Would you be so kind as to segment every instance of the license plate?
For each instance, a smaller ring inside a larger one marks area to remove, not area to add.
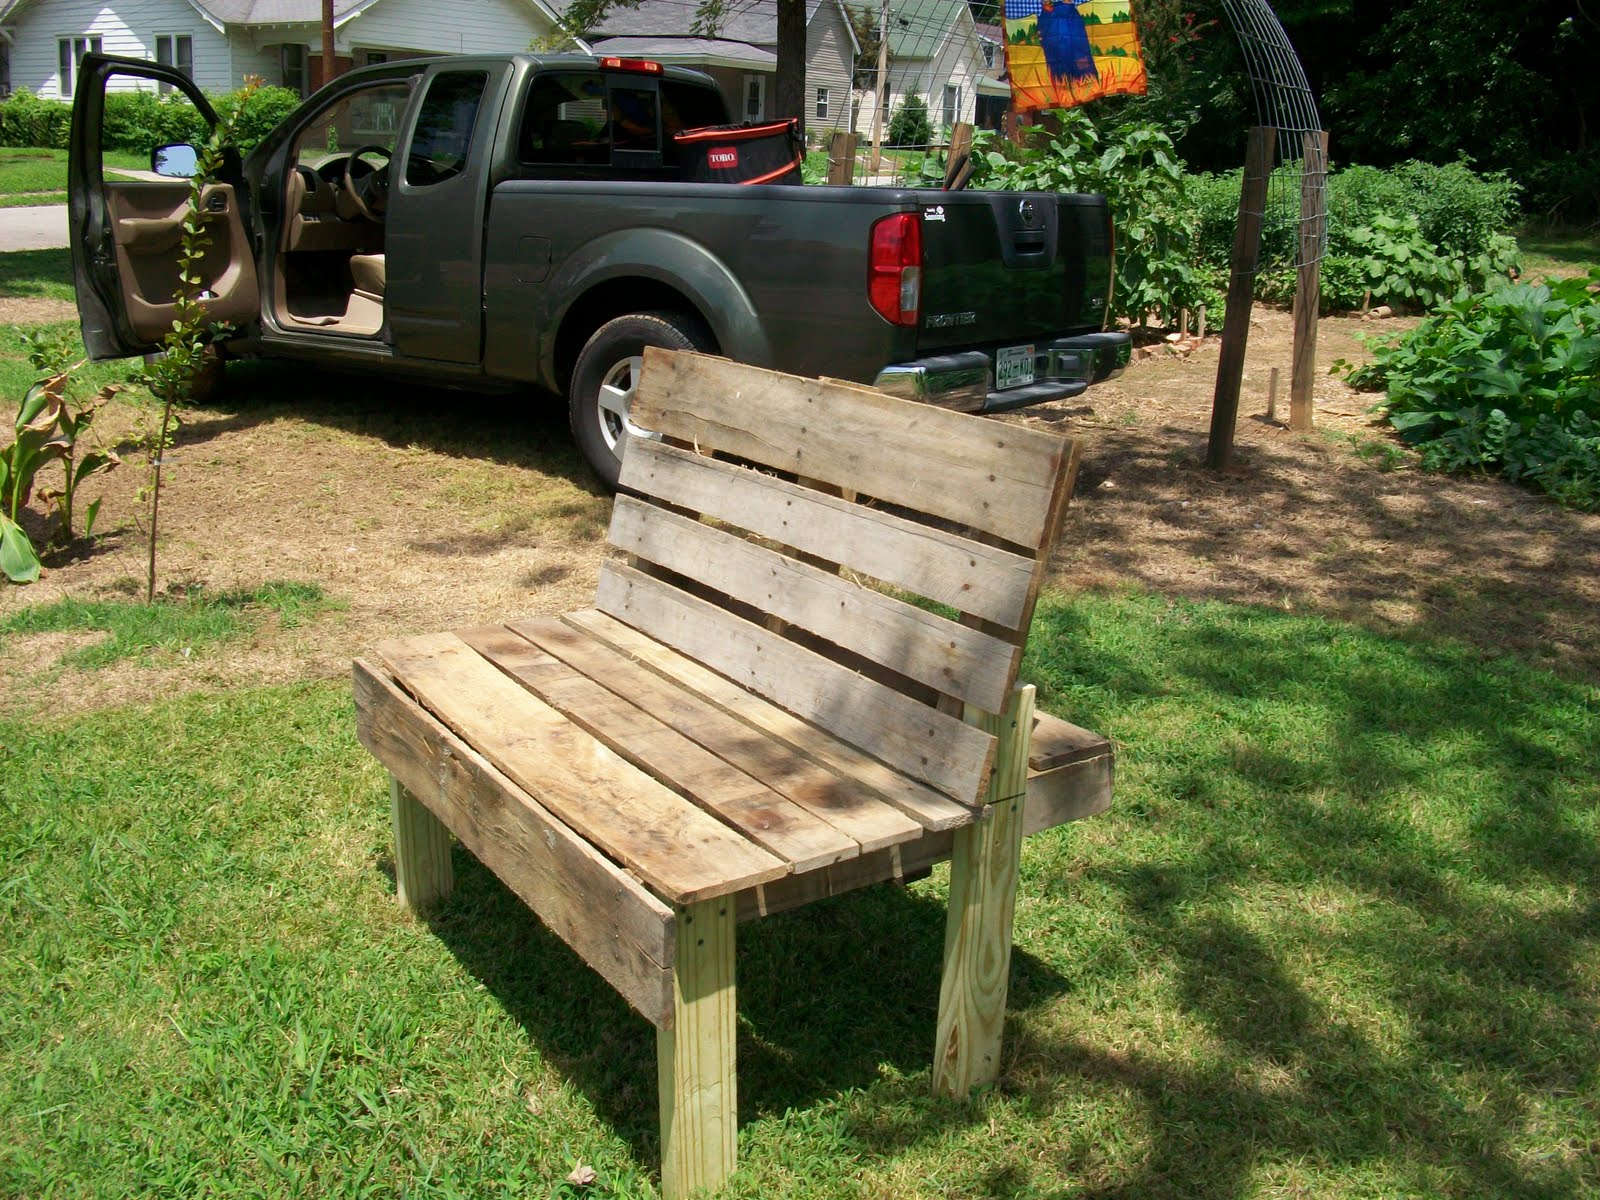
[[[1034,380],[1035,351],[1032,345],[1001,348],[996,355],[996,391],[1032,384]]]

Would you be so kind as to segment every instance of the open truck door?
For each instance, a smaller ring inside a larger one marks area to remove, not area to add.
[[[84,345],[94,359],[130,356],[155,350],[175,319],[183,221],[191,192],[192,157],[183,146],[151,146],[147,170],[109,172],[105,164],[105,100],[108,90],[176,91],[192,105],[208,135],[218,124],[217,115],[193,82],[177,70],[148,62],[89,53],[81,62],[69,148],[69,223],[74,275]],[[200,263],[201,295],[209,320],[241,326],[259,318],[260,300],[250,230],[254,222],[244,208],[250,199],[241,187],[237,156],[231,155],[216,179],[203,184],[200,200],[212,241]]]

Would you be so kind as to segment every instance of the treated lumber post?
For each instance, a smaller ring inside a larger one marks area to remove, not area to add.
[[[852,185],[857,147],[857,134],[845,131],[835,131],[830,138],[827,184],[838,186],[847,186]]]
[[[663,1194],[668,1200],[678,1200],[701,1188],[715,1188],[735,1169],[737,1132],[735,961],[736,904],[727,896],[683,906],[678,913],[674,975],[674,1018],[671,1028],[658,1028],[657,1039]]]
[[[446,826],[392,775],[390,781],[392,815],[395,839],[395,874],[399,904],[413,912],[418,912],[438,900],[447,899],[453,889],[453,869],[451,861],[451,836]]]
[[[1207,454],[1207,466],[1224,470],[1231,462],[1253,297],[1253,286],[1259,255],[1260,239],[1276,135],[1275,129],[1260,126],[1250,128],[1226,303]]]
[[[999,1074],[1012,942],[1012,926],[1019,867],[1035,689],[1031,684],[1014,687],[1005,713],[997,715],[967,707],[968,721],[998,736],[995,767],[989,783],[983,819],[956,831],[951,862],[950,893],[933,1071],[934,1093],[961,1096],[974,1087],[994,1084]]]
[[[1290,395],[1290,429],[1306,433],[1314,428],[1313,391],[1318,316],[1320,305],[1320,269],[1323,229],[1326,219],[1326,174],[1328,135],[1327,131],[1315,131],[1304,134],[1297,284],[1293,308],[1294,336]]]

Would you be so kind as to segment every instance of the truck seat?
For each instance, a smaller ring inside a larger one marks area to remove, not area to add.
[[[386,262],[384,253],[375,254],[357,254],[350,256],[349,265],[355,289],[359,292],[364,292],[376,299],[380,299],[384,296],[386,287]]]

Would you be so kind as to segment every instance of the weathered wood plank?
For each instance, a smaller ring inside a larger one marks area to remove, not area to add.
[[[451,838],[448,828],[397,779],[391,774],[390,782],[392,823],[395,843],[394,864],[398,903],[408,911],[416,913],[451,894],[454,883],[451,856]]]
[[[739,893],[737,900],[739,920],[746,921],[771,915],[879,883],[915,877],[950,856],[956,829],[927,833],[917,841],[870,854],[804,875],[795,875]]]
[[[698,512],[982,619],[1012,629],[1020,628],[1036,563],[1034,559],[742,467],[689,452],[656,440],[631,444],[622,469],[622,485],[687,510]]]
[[[657,1040],[663,1195],[669,1200],[681,1200],[699,1189],[715,1189],[735,1169],[737,1124],[735,955],[736,919],[732,897],[690,905],[678,915],[676,963],[674,973],[674,1020],[670,1027],[658,1027]]]
[[[929,830],[946,830],[970,823],[976,816],[975,806],[960,803],[916,780],[891,769],[854,746],[742,688],[690,658],[619,621],[593,610],[565,614],[564,621],[628,656],[654,672],[689,689],[751,727],[778,740],[824,768],[854,780],[871,789]]]
[[[675,950],[672,910],[550,814],[402,691],[382,671],[357,659],[353,673],[358,736],[363,745],[483,863],[637,1011],[656,1026],[672,1020],[671,967]]]
[[[855,841],[637,706],[563,663],[503,626],[457,631],[464,642],[632,764],[695,803],[801,872],[857,856],[861,849]]]
[[[1029,767],[1031,771],[1041,771],[1068,763],[1109,753],[1112,745],[1104,736],[1079,727],[1051,714],[1037,711],[1030,742]]]
[[[1057,436],[1002,422],[983,421],[928,405],[794,377],[718,358],[648,349],[634,402],[634,418],[646,427],[707,451],[717,450],[790,473],[807,476],[995,535],[1036,552],[1045,549],[1056,479],[1067,460],[1069,442]]]
[[[381,643],[378,652],[397,679],[442,721],[576,832],[639,875],[650,888],[676,904],[728,894],[786,874],[788,865],[744,839],[634,767],[480,657],[451,633]]]
[[[898,770],[960,801],[973,801],[988,777],[995,740],[982,732],[657,579],[617,562],[603,563],[595,607],[681,651],[801,717],[849,741]]]
[[[969,710],[969,716],[999,736],[996,768],[987,792],[988,819],[955,835],[951,863],[949,905],[933,1069],[934,1092],[961,1096],[973,1087],[991,1084],[998,1077],[1011,953],[1012,927],[1026,796],[1027,746],[1032,726],[1034,688],[1019,685],[1006,711],[998,715]]]
[[[992,710],[1002,707],[1023,651],[1017,646],[709,525],[626,496],[616,498],[609,541],[618,548],[698,582],[940,692]]]
[[[1071,762],[1029,776],[1027,786],[1028,802],[1024,811],[1023,834],[1031,835],[1052,827],[1099,814],[1108,810],[1111,804],[1114,767],[1114,758],[1110,753]]]
[[[715,755],[757,779],[847,835],[866,853],[918,837],[923,827],[859,781],[841,777],[817,765],[782,742],[746,724],[693,691],[637,663],[622,652],[551,616],[511,624],[510,629],[615,694],[629,698],[667,725],[688,736]]]

